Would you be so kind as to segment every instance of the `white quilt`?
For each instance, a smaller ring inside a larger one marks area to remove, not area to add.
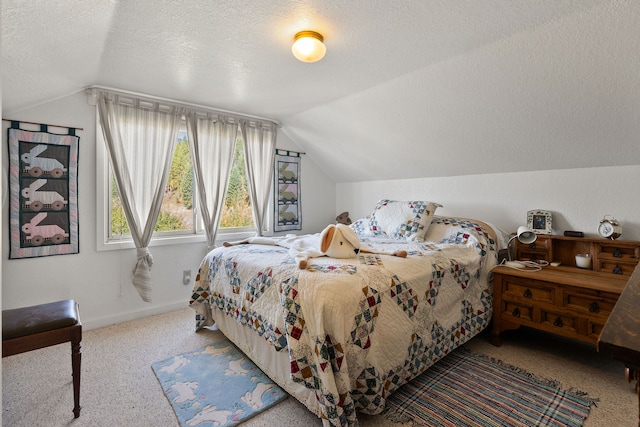
[[[497,262],[495,242],[481,225],[466,220],[436,217],[428,229],[426,243],[373,238],[363,240],[370,247],[387,251],[405,249],[408,253],[407,258],[362,253],[354,259],[312,258],[306,270],[299,270],[286,247],[252,244],[213,249],[202,262],[190,304],[196,311],[197,328],[213,324],[211,305],[260,334],[279,351],[288,351],[292,378],[314,390],[320,404],[324,425],[356,425],[356,411],[374,414],[383,410],[388,395],[486,327],[491,319],[492,309],[490,270]]]

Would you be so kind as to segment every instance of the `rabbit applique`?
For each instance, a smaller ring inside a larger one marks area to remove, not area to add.
[[[67,170],[61,162],[54,158],[40,157],[40,155],[48,148],[43,143],[34,147],[28,152],[23,153],[20,158],[25,165],[25,168],[31,176],[38,177],[46,172],[51,174],[52,177],[58,178],[62,177]]]
[[[23,224],[21,228],[28,242],[36,246],[43,244],[47,239],[56,244],[62,243],[69,235],[66,231],[56,224],[40,225],[43,220],[47,218],[48,213],[40,212],[33,217],[30,221]]]

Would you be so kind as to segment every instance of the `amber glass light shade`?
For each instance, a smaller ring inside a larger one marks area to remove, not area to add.
[[[294,38],[294,42],[292,46],[292,53],[297,59],[303,62],[314,62],[318,61],[324,57],[326,52],[326,48],[323,42],[323,36],[315,31],[301,31],[296,34]]]

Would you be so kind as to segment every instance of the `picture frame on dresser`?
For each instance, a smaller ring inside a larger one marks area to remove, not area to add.
[[[527,227],[535,233],[538,234],[552,234],[552,216],[551,212],[544,210],[531,210],[527,212]]]

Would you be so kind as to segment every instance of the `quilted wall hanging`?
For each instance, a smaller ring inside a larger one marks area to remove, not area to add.
[[[302,225],[300,192],[300,172],[301,160],[300,153],[296,152],[276,150],[274,174],[274,192],[275,200],[274,231],[302,230]]]
[[[47,125],[40,125],[40,132],[21,130],[19,122],[12,122],[8,132],[9,158],[10,228],[10,259],[14,259],[79,253],[77,186],[77,181],[79,138],[75,134],[75,129],[70,127],[67,135],[49,133]]]

